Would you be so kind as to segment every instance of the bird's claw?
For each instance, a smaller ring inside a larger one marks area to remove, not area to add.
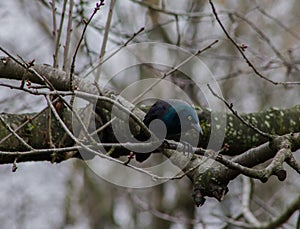
[[[170,145],[168,141],[167,140],[163,140],[162,145],[164,148],[170,148]]]
[[[187,152],[187,155],[189,158],[191,154],[193,157],[193,146],[189,143],[185,141],[181,141],[181,143],[183,146],[182,151],[184,154],[185,156]]]

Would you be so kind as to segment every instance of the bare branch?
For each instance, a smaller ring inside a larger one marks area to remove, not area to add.
[[[83,30],[81,34],[81,36],[77,45],[75,49],[75,52],[72,59],[70,74],[70,90],[73,91],[75,90],[73,81],[75,68],[75,64],[77,55],[78,52],[82,41],[85,35],[85,33],[90,23],[95,15],[100,9],[100,7],[104,5],[104,0],[100,0],[99,3],[96,3],[96,7],[95,7],[93,12],[89,18],[88,21],[84,21],[84,26]]]
[[[58,68],[58,56],[59,50],[61,43],[60,45],[61,36],[63,28],[64,19],[66,8],[67,0],[64,0],[63,5],[63,7],[61,15],[60,22],[59,26],[58,31],[55,31],[55,51],[53,57],[54,60],[53,65],[56,68]],[[56,15],[54,11],[53,17],[56,17]]]
[[[69,4],[69,8],[68,23],[67,28],[66,39],[64,47],[64,51],[63,66],[63,70],[67,72],[68,72],[69,68],[69,50],[71,43],[72,24],[72,21],[74,0],[70,0]]]
[[[212,0],[209,0],[210,4],[212,8],[213,13],[218,23],[227,37],[237,49],[244,59],[250,68],[253,70],[256,75],[274,85],[291,85],[296,84],[294,85],[300,84],[300,82],[297,81],[293,82],[280,82],[274,81],[261,74],[248,58],[244,52],[244,51],[234,40],[229,34],[220,20]]]

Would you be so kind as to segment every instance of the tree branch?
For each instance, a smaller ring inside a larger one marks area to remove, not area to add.
[[[289,134],[292,132],[300,132],[299,121],[300,105],[289,109],[282,110],[273,108],[263,112],[241,115],[243,119],[265,132],[281,135],[268,142],[268,138],[261,136],[248,126],[243,125],[235,115],[227,115],[227,123],[225,143],[229,144],[229,150],[225,152],[233,155],[243,153],[231,161],[213,151],[197,148],[195,153],[203,156],[194,156],[191,161],[184,153],[173,150],[178,147],[160,147],[159,151],[169,157],[173,164],[182,168],[184,175],[188,176],[194,185],[194,200],[197,205],[203,205],[206,196],[213,197],[221,201],[228,190],[227,186],[230,181],[237,177],[240,173],[265,181],[272,175],[276,175],[281,180],[285,179],[282,164],[285,160],[298,172],[299,165],[293,157],[292,152],[300,148],[300,138],[298,133]],[[46,117],[44,113],[35,118],[36,114],[12,115],[2,114],[3,119],[9,126],[24,126],[15,132],[35,149],[46,149],[44,150],[30,151],[3,126],[0,126],[1,139],[10,134],[9,138],[0,145],[0,150],[7,152],[1,155],[0,163],[14,163],[17,157],[17,162],[35,160],[45,160],[58,162],[73,157],[81,157],[75,153],[79,148],[74,148],[74,139],[65,136],[65,132],[58,121],[58,117],[64,122],[66,128],[71,130],[72,112],[65,109],[62,115],[51,118],[52,126],[53,142],[57,149],[50,149],[42,136],[47,132]],[[26,79],[33,83],[44,85],[45,81],[38,77],[35,72],[47,79],[53,88],[49,93],[62,95],[64,90],[66,96],[69,92],[69,86],[70,78],[66,73],[45,65],[35,65],[31,67],[34,71],[27,69],[9,58],[0,58],[0,77],[19,80]],[[118,104],[119,108],[127,110],[132,117],[133,125],[143,128],[143,123],[139,120],[144,116],[144,112],[110,90],[103,90],[103,96],[98,96],[98,89],[94,82],[83,80],[74,75],[74,80],[77,90],[75,94],[89,100],[98,101],[99,108],[97,112],[104,117],[106,113],[110,111],[113,104]],[[210,131],[210,114],[208,110],[204,110],[199,115],[205,134],[200,140],[200,147],[206,144]],[[267,168],[260,170],[250,168],[273,158],[272,162]],[[105,135],[113,143],[115,138],[112,131],[106,130]],[[121,155],[127,155],[131,152],[118,147],[114,150]],[[206,162],[211,162],[211,158],[216,161],[206,167]],[[144,172],[143,170],[127,164],[132,168]],[[88,146],[91,152],[96,152]],[[54,113],[57,111],[51,106]],[[20,91],[26,88],[19,88]],[[147,174],[151,176],[157,175]],[[161,177],[157,178],[166,179]]]

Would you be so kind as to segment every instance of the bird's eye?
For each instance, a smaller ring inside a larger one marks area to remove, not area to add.
[[[189,121],[192,121],[192,116],[188,115],[190,116],[187,117]]]

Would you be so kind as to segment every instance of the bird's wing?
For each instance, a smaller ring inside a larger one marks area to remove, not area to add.
[[[169,110],[170,106],[167,102],[160,100],[159,100],[154,104],[153,104],[145,116],[144,120],[143,121],[146,126],[149,127],[149,125],[153,120],[158,119],[162,120],[163,117],[165,113]],[[142,162],[146,160],[151,154],[152,153],[136,153],[136,159],[138,162]],[[140,132],[140,134],[136,136],[137,139],[141,141],[145,141],[149,139],[148,138],[143,132]]]

